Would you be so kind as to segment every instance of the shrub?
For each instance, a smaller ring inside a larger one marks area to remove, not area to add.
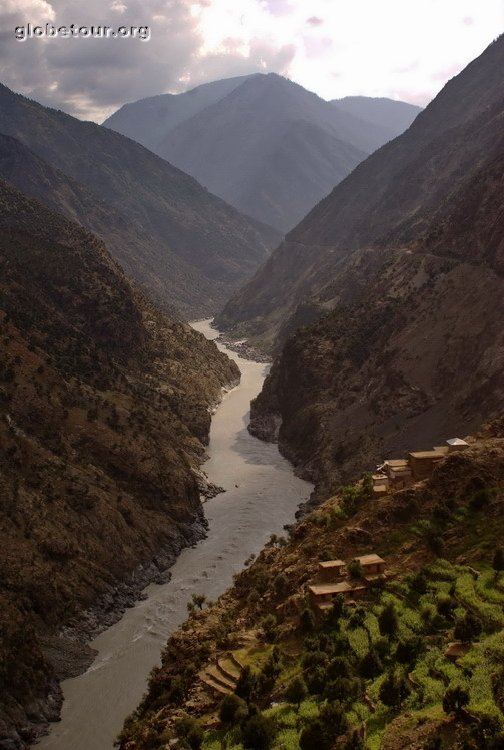
[[[458,716],[462,713],[463,709],[469,702],[469,694],[467,690],[459,686],[447,689],[443,698],[443,710],[448,714],[453,713]]]

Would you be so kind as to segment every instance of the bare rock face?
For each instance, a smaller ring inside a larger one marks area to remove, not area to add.
[[[217,401],[222,387],[240,377],[236,366],[207,339],[179,321],[160,315],[128,281],[98,238],[0,181],[0,748],[23,748],[46,722],[57,718],[61,702],[58,680],[85,667],[92,655],[82,644],[101,627],[115,621],[148,582],[162,578],[182,548],[205,535],[197,476],[210,424],[209,406]]]

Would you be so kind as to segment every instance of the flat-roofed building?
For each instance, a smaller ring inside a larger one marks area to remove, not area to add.
[[[396,489],[400,489],[408,486],[412,480],[412,469],[407,459],[387,459],[383,465],[384,471],[388,478],[390,486]]]
[[[354,561],[360,563],[363,572],[364,578],[372,578],[385,575],[385,561],[378,555],[373,553],[357,557],[354,558]]]
[[[346,564],[344,560],[340,560],[323,561],[319,562],[318,571],[318,576],[320,581],[329,583],[338,581],[345,573]]]
[[[346,598],[357,594],[366,590],[367,586],[365,581],[360,581],[350,582],[345,580],[338,583],[328,584],[315,584],[308,587],[309,594],[313,605],[320,610],[329,609],[333,604],[334,600],[337,596],[342,595]]]
[[[430,451],[421,451],[409,453],[409,460],[411,467],[414,481],[419,481],[427,478],[431,476],[435,467],[446,455],[446,451],[442,450],[432,450]]]

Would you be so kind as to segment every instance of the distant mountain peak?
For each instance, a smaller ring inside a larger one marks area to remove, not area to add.
[[[380,123],[358,117],[341,107],[337,107],[295,82],[277,73],[258,73],[201,84],[184,93],[145,99],[125,106],[105,121],[105,125],[138,141],[194,177],[209,189],[243,212],[284,232],[290,229],[367,155],[407,127],[417,112],[409,115],[409,122],[384,126]]]

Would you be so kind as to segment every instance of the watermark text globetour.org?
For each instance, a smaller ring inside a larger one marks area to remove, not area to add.
[[[149,41],[151,34],[150,26],[123,26],[113,27],[105,25],[79,25],[73,23],[67,26],[48,23],[39,25],[28,23],[24,25],[15,27],[15,37],[17,41],[23,42],[28,39],[39,38],[108,38],[116,39],[136,38],[142,41]]]

